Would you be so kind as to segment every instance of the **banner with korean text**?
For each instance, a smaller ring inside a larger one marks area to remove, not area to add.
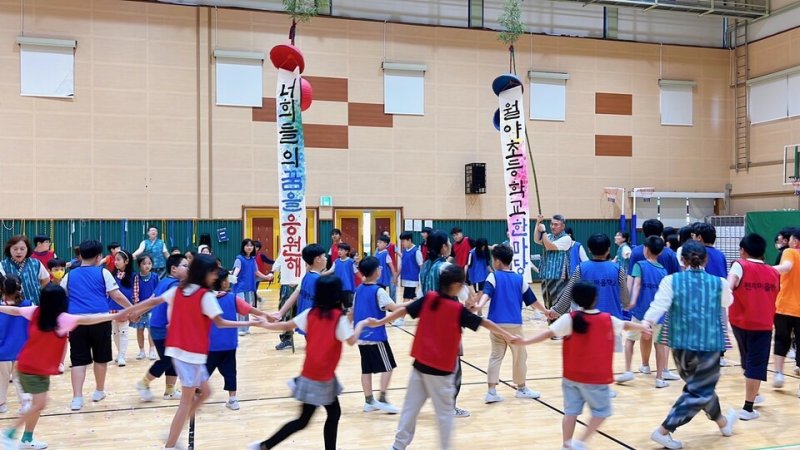
[[[517,86],[499,93],[500,130],[506,200],[507,221],[509,234],[509,241],[514,253],[511,269],[522,276],[527,283],[532,281],[530,254],[528,184],[528,163],[526,149],[525,119],[522,86]]]
[[[301,251],[306,245],[306,230],[307,220],[305,194],[306,190],[306,169],[300,99],[300,76],[297,72],[278,69],[276,93],[277,124],[278,184],[278,201],[280,228],[279,256],[284,260],[280,272],[282,284],[298,284],[305,271],[305,265],[301,257]]]

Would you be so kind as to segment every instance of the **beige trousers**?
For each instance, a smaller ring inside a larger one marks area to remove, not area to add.
[[[491,350],[488,367],[488,384],[497,384],[499,381],[499,376],[502,363],[507,350],[510,347],[512,355],[513,367],[512,372],[513,382],[518,386],[525,385],[527,370],[527,353],[526,346],[522,345],[509,345],[502,337],[490,333]],[[522,336],[523,332],[522,325],[501,325],[499,326],[512,334]]]

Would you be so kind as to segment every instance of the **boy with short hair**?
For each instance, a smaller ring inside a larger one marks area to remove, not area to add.
[[[34,248],[30,256],[30,257],[36,259],[41,262],[44,267],[51,259],[56,258],[55,252],[51,250],[51,240],[49,236],[45,235],[37,235],[33,237]]]
[[[459,227],[452,227],[451,234],[454,241],[452,247],[452,255],[454,259],[453,263],[463,268],[466,268],[469,253],[472,248],[470,238],[464,235],[462,229]]]
[[[342,291],[345,297],[342,303],[346,311],[352,308],[355,289],[355,274],[358,270],[355,265],[355,261],[349,256],[352,247],[346,243],[342,242],[338,244],[338,256],[329,270],[322,272],[322,276],[333,275],[339,278],[342,282]]]
[[[427,241],[428,237],[433,230],[431,227],[423,227],[421,233],[422,241],[419,247],[422,254],[423,261],[427,260],[427,252],[428,254]]]
[[[119,252],[121,248],[120,244],[117,242],[111,242],[107,247],[108,252],[109,250],[109,254],[104,258],[102,263],[104,267],[113,273],[115,269],[115,257]]]
[[[277,320],[281,320],[292,307],[297,303],[296,316],[309,309],[313,306],[316,292],[316,282],[320,277],[327,263],[326,252],[324,248],[318,244],[314,243],[303,248],[301,253],[303,261],[307,264],[307,271],[300,281],[299,288],[295,289],[291,295],[277,313],[271,315]],[[302,331],[298,329],[299,333],[305,335]]]
[[[508,246],[500,244],[494,247],[491,252],[495,271],[488,275],[484,285],[483,293],[476,307],[479,312],[487,302],[491,300],[487,318],[512,335],[523,336],[521,309],[526,305],[546,315],[550,314],[537,299],[533,292],[522,276],[510,269],[513,258],[513,250]],[[488,390],[485,399],[486,403],[500,402],[504,400],[496,391],[502,362],[509,344],[502,338],[494,334],[490,335],[491,349],[487,374]],[[526,386],[527,364],[527,349],[521,345],[511,345],[513,368],[513,381],[516,385],[515,398],[535,399],[540,397],[540,393],[532,390]]]
[[[378,237],[375,256],[379,261],[382,272],[380,277],[377,281],[377,284],[383,288],[389,288],[390,285],[393,284],[397,274],[393,261],[392,255],[388,251],[390,240],[387,236],[382,235]]]
[[[358,346],[361,357],[361,368],[362,372],[361,381],[365,397],[364,413],[379,410],[392,414],[398,413],[399,409],[389,403],[386,396],[393,370],[396,364],[384,325],[373,328],[364,328],[359,337]],[[364,282],[356,289],[353,304],[353,322],[357,323],[364,319],[381,317],[385,315],[385,311],[393,311],[405,305],[395,304],[384,289],[380,288],[376,283],[382,272],[379,261],[374,257],[367,257],[359,263],[359,270],[365,278]],[[375,401],[372,388],[372,374],[381,374],[380,381],[380,398]]]
[[[728,280],[734,299],[729,312],[731,327],[739,348],[745,379],[745,400],[743,409],[738,412],[739,419],[744,420],[756,419],[761,415],[753,409],[761,382],[767,380],[767,368],[769,360],[776,300],[780,285],[780,274],[772,267],[764,263],[763,259],[767,244],[765,239],[758,234],[752,233],[745,236],[740,242],[740,258],[732,264]]]
[[[341,241],[342,237],[341,230],[337,228],[333,228],[331,234],[331,239],[332,243],[330,248],[327,254],[326,269],[330,269],[334,261],[338,255],[338,245]]]
[[[51,283],[59,284],[63,278],[66,272],[66,262],[63,260],[58,258],[54,258],[46,263],[47,270],[50,274]]]
[[[401,255],[399,267],[400,277],[400,285],[403,289],[403,301],[406,302],[417,298],[416,291],[419,285],[419,279],[420,269],[424,261],[421,249],[413,243],[413,234],[407,231],[400,234],[401,248]]]

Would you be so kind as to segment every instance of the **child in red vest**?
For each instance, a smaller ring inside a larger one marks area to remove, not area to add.
[[[739,347],[745,379],[745,400],[743,408],[737,413],[740,420],[753,420],[761,415],[753,409],[761,382],[767,380],[767,368],[769,361],[776,301],[780,285],[780,275],[776,269],[764,263],[763,259],[767,244],[765,239],[757,234],[752,233],[745,236],[740,242],[740,259],[732,264],[727,280],[733,292],[734,301],[729,310],[729,317],[733,333]]]
[[[127,310],[116,314],[101,314],[73,315],[67,313],[67,295],[63,288],[54,284],[49,284],[41,290],[40,306],[0,306],[0,313],[16,316],[22,316],[28,320],[28,339],[19,354],[17,362],[17,370],[20,383],[24,392],[32,396],[30,407],[9,427],[5,429],[0,436],[0,444],[1,448],[42,449],[47,448],[47,444],[33,440],[34,429],[47,402],[47,395],[50,385],[50,376],[59,374],[59,367],[67,341],[67,334],[79,325],[88,325],[117,320],[127,320]],[[15,438],[18,427],[25,425],[21,443],[17,444]]]
[[[573,286],[572,298],[581,309],[562,316],[551,325],[549,329],[529,339],[521,341],[526,345],[544,341],[554,337],[564,337],[562,350],[563,364],[562,390],[564,398],[564,409],[565,413],[562,424],[564,448],[579,450],[587,448],[585,443],[607,418],[612,415],[609,384],[613,382],[613,372],[612,368],[615,338],[623,330],[636,330],[646,334],[650,333],[649,328],[637,323],[621,320],[607,313],[596,310],[597,290],[593,282],[579,282]],[[577,418],[582,411],[585,403],[588,403],[592,416],[580,440],[573,439]]]
[[[169,304],[169,324],[165,344],[165,355],[171,357],[173,365],[182,384],[182,394],[179,407],[172,421],[168,438],[165,445],[165,450],[174,448],[180,435],[188,420],[211,394],[206,363],[210,345],[210,333],[212,321],[218,328],[232,328],[244,325],[258,325],[263,320],[253,320],[246,322],[239,322],[224,319],[215,293],[210,289],[218,278],[218,268],[216,258],[205,254],[197,254],[189,267],[187,279],[158,297],[141,302],[127,310],[131,317],[136,317],[157,305],[165,302]]]
[[[313,306],[286,322],[259,324],[264,328],[275,331],[288,331],[297,328],[305,332],[307,341],[306,356],[301,374],[290,382],[294,397],[302,403],[300,417],[287,423],[267,440],[250,444],[248,448],[252,450],[271,449],[295,433],[305,429],[318,406],[323,406],[328,414],[323,431],[325,450],[335,450],[338,430],[338,424],[341,412],[338,396],[342,391],[342,387],[334,373],[342,354],[342,341],[354,346],[367,321],[360,322],[353,331],[343,308],[344,295],[341,280],[334,276],[322,276],[315,282],[315,294]]]
[[[457,300],[457,295],[463,290],[466,279],[464,269],[456,265],[449,265],[439,274],[439,292],[432,292],[380,320],[368,319],[368,327],[380,326],[402,317],[407,313],[413,318],[419,318],[411,353],[414,360],[393,448],[397,450],[404,450],[412,441],[419,411],[429,397],[432,401],[439,425],[440,449],[449,450],[455,404],[455,374],[463,326],[475,331],[481,326],[502,337],[511,343],[515,343],[519,338],[509,333],[488,319],[483,319],[471,312]]]

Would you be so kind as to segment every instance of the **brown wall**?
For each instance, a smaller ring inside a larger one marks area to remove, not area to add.
[[[239,217],[242,204],[276,204],[275,123],[254,121],[252,109],[213,106],[214,78],[212,48],[264,51],[286,40],[289,22],[283,14],[219,10],[217,29],[213,10],[112,0],[29,0],[25,2],[25,35],[77,38],[74,100],[58,100],[20,97],[18,64],[19,2],[0,1],[0,186],[0,217]],[[568,72],[566,122],[528,122],[545,214],[562,213],[570,217],[612,217],[618,215],[601,198],[602,186],[653,186],[662,191],[721,191],[729,179],[732,129],[727,51],[547,36],[523,37],[517,46],[517,69],[523,76],[530,70]],[[491,80],[508,68],[508,53],[493,32],[404,25],[387,26],[386,59],[427,64],[425,116],[394,116],[390,126],[361,126],[363,118],[350,119],[346,149],[308,148],[308,205],[317,206],[320,195],[333,195],[334,206],[403,205],[406,218],[502,218],[504,211],[499,138],[490,121],[498,102],[490,88]],[[319,17],[298,26],[298,45],[306,56],[306,76],[347,79],[349,103],[383,104],[384,24]],[[694,127],[666,127],[659,125],[659,73],[665,78],[695,80]],[[348,103],[337,101],[316,101],[303,118],[307,124],[348,126]],[[596,93],[631,94],[632,115],[603,115],[595,112]],[[464,163],[487,162],[487,195],[464,196]],[[596,135],[632,136],[632,156],[595,156]],[[274,97],[275,71],[267,61],[264,67],[264,96]]]
[[[798,198],[794,196],[791,187],[782,185],[783,175],[783,151],[785,145],[800,144],[800,118],[796,117],[752,125],[750,145],[752,167],[746,172],[737,173],[731,169],[731,183],[733,187],[733,211],[738,214],[754,210],[766,210],[790,208],[797,209],[799,205]],[[749,48],[750,79],[800,65],[800,29],[795,29],[752,43]]]

